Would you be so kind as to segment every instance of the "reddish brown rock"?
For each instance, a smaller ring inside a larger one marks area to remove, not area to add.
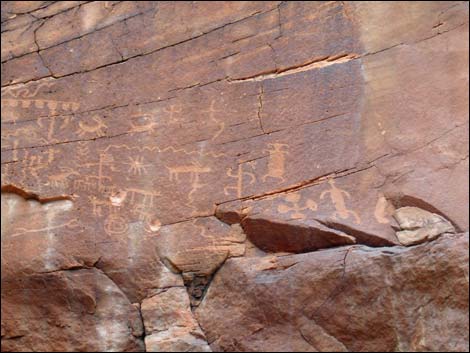
[[[138,308],[132,305],[122,291],[102,272],[94,268],[62,271],[13,277],[3,272],[3,264],[2,269],[2,351],[29,351],[33,350],[50,351],[144,351],[143,336],[143,327]]]
[[[228,258],[243,256],[245,252],[245,235],[238,224],[230,226],[221,222],[214,217],[209,217],[165,226],[159,232],[159,236],[156,243],[161,260],[175,273],[181,273],[193,306],[198,305],[202,299],[214,273],[223,265]]]
[[[410,248],[384,248],[374,249],[358,245],[306,254],[277,257],[273,256],[241,259],[230,259],[216,276],[204,300],[195,312],[213,350],[218,351],[366,351],[425,351],[433,349],[444,349],[454,351],[466,351],[468,347],[468,233],[455,236],[443,236],[431,243]]]
[[[442,297],[427,285],[430,271],[449,270],[444,286],[462,285],[468,273],[460,254],[461,239],[444,235],[451,227],[402,229],[393,216],[396,209],[412,207],[449,221],[458,233],[468,230],[468,2],[164,2],[2,1],[1,173],[2,177],[2,312],[2,350],[142,350],[145,341],[149,350],[208,350],[207,337],[213,349],[298,350],[456,350],[466,347],[462,328],[468,328],[463,306]],[[319,310],[315,323],[288,310],[315,307],[333,291],[347,248],[360,276],[350,300],[359,300],[359,317],[351,303],[339,295],[331,299],[345,315],[336,317]],[[289,280],[308,283],[316,277],[317,297],[301,292],[302,304],[296,304],[295,286],[285,281],[281,300],[262,291],[277,280],[267,274],[291,273],[301,266],[306,267]],[[237,327],[214,341],[232,319],[219,304],[225,290],[226,299],[236,296],[240,314]],[[229,282],[233,289],[220,287],[220,275],[235,263],[244,264]],[[107,303],[101,313],[89,310],[90,299],[117,302],[112,321]],[[404,250],[400,242],[401,231],[413,242],[425,240],[431,243]],[[142,305],[149,328],[142,334],[134,315]],[[209,332],[205,337],[190,310],[198,312]],[[403,293],[396,275],[388,268],[401,272],[409,288]],[[392,257],[407,260],[407,269],[386,262]],[[453,256],[448,263],[438,256],[440,250]],[[433,318],[427,300],[440,307]],[[385,295],[376,283],[391,283]],[[160,314],[168,318],[166,326],[157,326]],[[375,308],[371,315],[361,306],[367,302]],[[433,338],[432,325],[445,333]],[[422,272],[426,283],[411,281]],[[461,303],[464,294],[456,290],[455,302]],[[247,299],[255,312],[244,312]],[[208,296],[216,283],[217,298]],[[381,302],[386,303],[386,315],[381,316]],[[303,261],[297,265],[289,261],[297,256]],[[45,320],[24,313],[41,313]]]

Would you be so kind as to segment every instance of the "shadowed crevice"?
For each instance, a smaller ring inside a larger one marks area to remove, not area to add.
[[[73,201],[73,198],[69,195],[63,195],[47,197],[40,197],[37,193],[27,191],[16,186],[12,184],[1,185],[1,194],[6,193],[15,194],[21,197],[26,200],[34,200],[42,204],[56,201],[60,201],[64,200]]]
[[[269,220],[258,217],[245,217],[241,223],[242,227],[248,238],[255,246],[264,251],[269,252],[279,252],[304,253],[326,248],[337,246],[351,245],[357,243],[355,238],[341,231],[331,228],[329,228],[314,220],[307,221],[308,225],[296,221],[287,223],[283,221]]]

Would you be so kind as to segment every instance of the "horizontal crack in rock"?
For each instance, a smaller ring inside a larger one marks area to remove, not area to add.
[[[317,69],[333,65],[347,62],[361,57],[357,54],[343,54],[345,55],[334,56],[330,56],[324,57],[320,59],[315,59],[306,63],[301,64],[283,69],[277,70],[273,70],[269,72],[246,77],[242,78],[234,79],[228,79],[229,82],[261,81],[280,77],[310,70]]]

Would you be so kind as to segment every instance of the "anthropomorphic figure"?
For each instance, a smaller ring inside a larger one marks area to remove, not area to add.
[[[267,178],[271,178],[280,179],[281,183],[285,181],[284,177],[285,169],[285,159],[286,159],[285,155],[289,153],[287,151],[288,145],[285,144],[276,143],[272,144],[267,144],[272,148],[268,150],[263,150],[263,153],[267,152],[269,155],[268,169],[268,173],[262,177],[263,182],[266,182]]]

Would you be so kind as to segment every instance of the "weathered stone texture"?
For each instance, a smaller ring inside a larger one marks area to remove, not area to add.
[[[419,351],[442,350],[465,351],[468,346],[468,233],[455,236],[444,236],[433,242],[412,248],[387,248],[371,249],[361,245],[349,246],[339,250],[324,250],[309,254],[228,260],[213,282],[205,299],[196,312],[202,326],[213,349],[217,351],[351,351]]]
[[[2,331],[2,351],[275,351],[468,350],[468,234],[469,216],[468,179],[469,87],[468,2],[305,2],[283,1],[252,2],[68,1],[3,1],[1,19]]]

